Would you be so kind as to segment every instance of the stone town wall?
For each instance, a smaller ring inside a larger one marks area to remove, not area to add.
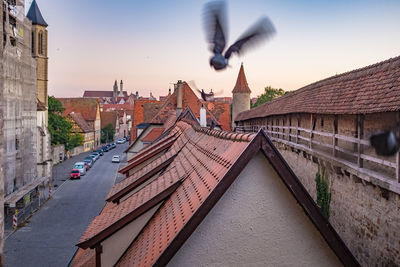
[[[290,147],[276,143],[275,144],[282,155],[301,181],[315,201],[316,199],[316,187],[315,176],[318,170],[318,165],[325,166],[329,177],[331,192],[330,216],[329,220],[349,248],[359,261],[362,266],[400,266],[400,195],[386,190],[374,185],[346,172],[342,174],[338,174],[331,168],[329,163],[320,160],[316,163],[307,155],[301,152],[299,153],[292,152]]]
[[[4,184],[3,163],[3,124],[3,105],[4,105],[3,101],[0,101],[0,266],[4,266],[3,245],[4,247]],[[2,26],[3,20],[3,6],[1,3],[0,8],[0,58],[2,58],[3,52],[3,24]],[[0,100],[3,99],[3,93],[4,91],[2,82],[0,82]],[[3,61],[0,61],[0,77],[3,78]]]
[[[282,140],[274,143],[314,200],[317,198],[315,177],[319,167],[323,167],[327,170],[331,189],[330,217],[329,219],[335,229],[363,266],[400,266],[400,198],[396,179],[395,168],[367,160],[362,160],[362,168],[369,171],[380,175],[385,178],[374,178],[360,171],[357,160],[358,144],[337,138],[337,145],[336,156],[333,156],[333,148],[321,145],[322,144],[333,145],[333,140],[332,136],[313,134],[313,140],[318,142],[312,144],[312,150],[310,146],[310,142],[301,138],[310,138],[310,132],[298,131],[290,127],[299,127],[325,133],[334,133],[336,128],[337,134],[351,138],[357,138],[360,130],[361,139],[367,140],[371,134],[395,128],[400,119],[400,115],[397,111],[362,115],[338,115],[322,114],[295,114],[272,116],[239,122],[240,126],[245,126],[254,131],[261,127],[265,129],[270,137]],[[374,158],[378,161],[382,160],[397,165],[396,156],[385,157],[377,155],[372,147],[364,144],[361,153]],[[323,154],[330,156],[337,160],[344,160],[352,164],[356,169],[331,160]],[[349,153],[344,153],[343,149]],[[305,147],[309,149],[300,148]]]

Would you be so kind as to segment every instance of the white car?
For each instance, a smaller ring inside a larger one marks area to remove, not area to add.
[[[86,170],[85,163],[83,162],[76,162],[73,167],[73,169],[78,169],[81,175],[85,175],[86,174]]]
[[[117,144],[121,144],[125,143],[125,140],[123,139],[118,139],[117,142]]]
[[[118,155],[114,155],[112,159],[112,163],[119,163],[120,161],[120,157]]]

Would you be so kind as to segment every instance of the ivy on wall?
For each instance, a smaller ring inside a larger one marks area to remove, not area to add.
[[[316,178],[315,179],[316,183],[317,203],[321,210],[323,215],[326,219],[329,219],[329,211],[331,198],[331,194],[329,186],[329,179],[325,170],[323,168],[322,172],[320,168],[316,174]]]

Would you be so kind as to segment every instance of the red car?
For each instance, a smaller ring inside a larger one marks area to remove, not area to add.
[[[80,171],[77,169],[72,169],[70,174],[70,178],[73,179],[80,179]]]
[[[88,171],[90,167],[87,162],[83,162],[85,163],[85,170]]]

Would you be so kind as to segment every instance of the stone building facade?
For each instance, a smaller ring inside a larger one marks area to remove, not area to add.
[[[1,130],[0,133],[0,266],[4,266],[4,257],[3,253],[4,241],[4,177],[3,173],[4,169],[3,160],[3,144],[4,140],[3,131]],[[1,24],[0,31],[0,36],[3,37],[3,3],[0,7],[0,20]],[[0,100],[0,130],[3,129],[3,104]],[[0,84],[0,99],[3,99],[4,90],[2,81]],[[0,75],[2,78],[3,70],[3,61],[0,61]],[[3,54],[3,44],[1,41],[0,50],[0,56],[4,55]]]
[[[36,60],[37,66],[37,126],[37,168],[38,176],[46,179],[45,184],[51,183],[52,170],[51,137],[48,128],[48,50],[48,35],[46,27],[48,26],[41,13],[36,1],[33,1],[27,15],[28,19],[32,21],[31,42],[31,49],[33,58]]]
[[[325,173],[330,201],[325,207],[328,211],[330,222],[363,266],[400,266],[400,215],[400,156],[399,152],[392,156],[381,156],[370,146],[369,137],[378,132],[396,129],[400,122],[400,56],[370,66],[332,77],[309,85],[251,110],[239,114],[236,120],[238,132],[253,132],[264,129],[315,201],[323,193],[317,181],[317,174]]]

